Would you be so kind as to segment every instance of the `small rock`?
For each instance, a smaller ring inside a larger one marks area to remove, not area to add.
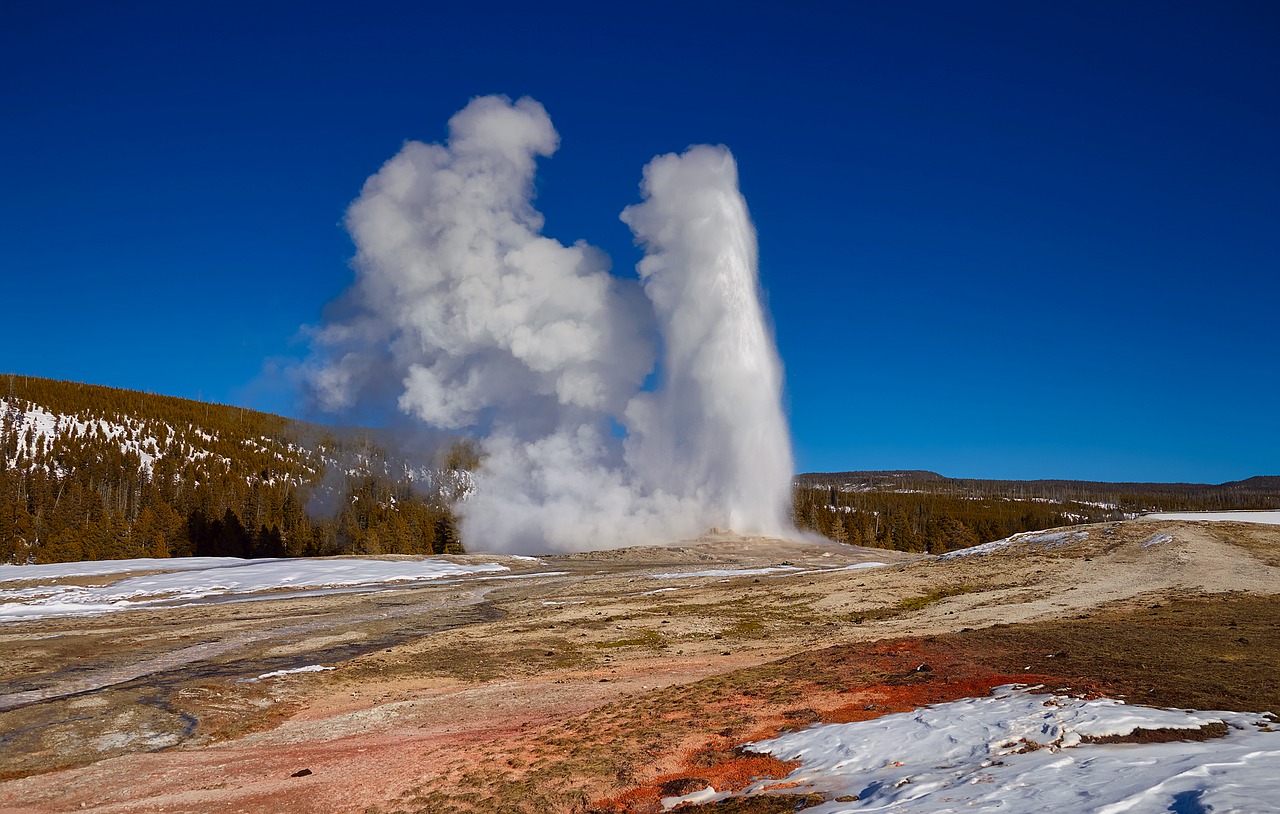
[[[917,673],[930,672],[933,670],[929,665],[925,664],[920,664],[912,671]]]
[[[308,776],[314,773],[309,768],[305,768],[291,774],[291,777],[296,778]]]

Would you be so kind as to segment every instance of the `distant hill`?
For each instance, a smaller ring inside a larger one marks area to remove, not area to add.
[[[991,480],[950,478],[932,471],[852,471],[829,473],[805,473],[795,477],[795,521],[799,527],[845,542],[902,550],[940,553],[1022,532],[1075,524],[1129,519],[1145,512],[1247,509],[1272,509],[1280,507],[1280,476],[1262,476],[1220,484],[1156,483],[1116,483],[1061,480]]]
[[[0,562],[38,562],[182,555],[281,556],[350,553],[436,553],[461,551],[450,505],[470,492],[474,453],[462,445],[407,456],[381,432],[328,428],[240,408],[106,387],[14,375],[0,375]]]

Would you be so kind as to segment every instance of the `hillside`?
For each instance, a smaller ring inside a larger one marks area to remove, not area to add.
[[[1118,483],[1060,480],[991,480],[950,478],[931,471],[850,471],[833,473],[804,473],[795,478],[795,521],[798,526],[841,542],[914,552],[941,553],[1023,532],[1072,525],[1130,519],[1152,512],[1272,509],[1280,507],[1280,476],[1263,476],[1220,484],[1158,483]]]
[[[447,448],[412,458],[399,453],[395,445],[372,431],[328,428],[245,409],[105,387],[10,375],[0,382],[0,562],[48,562],[97,559],[199,555],[247,557],[377,553],[423,554],[461,551],[450,504],[469,493],[474,456],[464,447]]]

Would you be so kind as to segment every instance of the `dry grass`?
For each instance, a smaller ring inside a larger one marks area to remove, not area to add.
[[[1229,543],[1242,547],[1262,562],[1272,567],[1280,567],[1280,545],[1277,541],[1277,534],[1272,527],[1260,527],[1256,524],[1249,523],[1219,522],[1214,525],[1217,536]]]

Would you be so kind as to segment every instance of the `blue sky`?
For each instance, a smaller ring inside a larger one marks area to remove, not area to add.
[[[561,150],[541,165],[538,203],[551,237],[600,245],[626,274],[640,257],[617,213],[638,199],[639,170],[652,156],[706,141],[731,147],[760,236],[762,277],[787,373],[787,402],[800,470],[923,468],[954,476],[1215,482],[1280,471],[1280,362],[1280,6],[1270,2],[1044,3],[947,2],[555,4],[69,3],[52,0],[5,9],[0,33],[0,291],[7,337],[0,345],[0,370],[85,381],[300,414],[263,368],[305,352],[298,335],[349,282],[352,247],[340,220],[363,182],[408,139],[442,140],[448,118],[477,94],[530,95],[545,105],[561,135]]]

